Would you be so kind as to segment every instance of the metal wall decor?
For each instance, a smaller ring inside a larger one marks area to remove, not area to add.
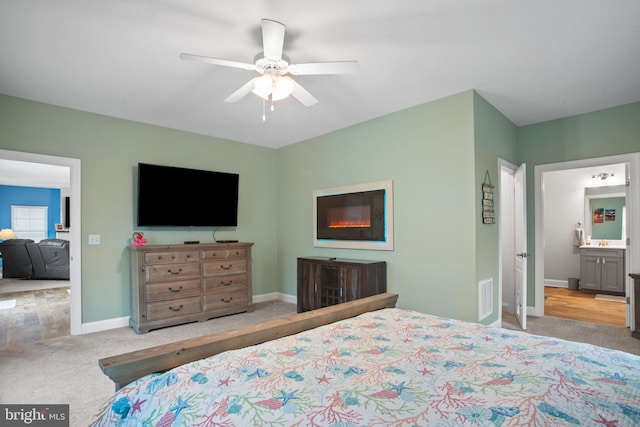
[[[494,187],[491,182],[488,170],[486,172],[484,181],[482,185],[482,218],[483,224],[495,224],[494,196]]]

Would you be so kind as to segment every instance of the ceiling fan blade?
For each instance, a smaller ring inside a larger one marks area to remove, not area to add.
[[[233,103],[237,102],[252,91],[255,85],[255,81],[260,77],[254,77],[241,87],[225,99],[224,101],[228,103]]]
[[[276,21],[266,19],[262,19],[262,32],[264,56],[268,59],[276,61],[280,61],[282,59],[285,31],[285,25]]]
[[[308,107],[318,103],[318,100],[299,84],[293,80],[294,88],[291,95],[300,101],[303,105]]]
[[[253,64],[244,63],[233,61],[226,60],[203,56],[192,54],[185,53],[181,53],[180,58],[184,60],[189,60],[198,62],[202,62],[211,64],[248,70],[255,70],[255,65]]]
[[[290,64],[288,68],[289,73],[296,75],[308,75],[331,74],[352,74],[358,72],[359,65],[357,61],[340,61],[336,62],[324,62],[314,63],[294,64]]]

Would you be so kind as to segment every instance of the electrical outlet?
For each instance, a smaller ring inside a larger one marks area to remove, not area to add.
[[[88,244],[91,245],[99,245],[100,243],[100,235],[89,235],[88,238]]]

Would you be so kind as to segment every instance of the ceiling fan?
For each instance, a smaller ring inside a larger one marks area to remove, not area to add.
[[[283,99],[291,95],[307,107],[316,104],[318,100],[287,74],[296,75],[317,75],[348,74],[355,73],[358,68],[358,61],[345,61],[291,64],[288,57],[283,54],[283,50],[285,31],[285,25],[274,20],[262,19],[263,52],[256,55],[254,64],[245,63],[186,53],[179,54],[181,59],[188,60],[253,71],[257,71],[259,75],[253,78],[225,99],[225,102],[233,103],[238,101],[252,92],[263,99],[263,120],[265,120],[264,103],[269,100],[273,111],[273,102]]]

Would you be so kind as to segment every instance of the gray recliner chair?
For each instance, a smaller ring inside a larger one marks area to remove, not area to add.
[[[26,244],[33,268],[33,273],[32,278],[37,279],[60,279],[69,280],[70,276],[70,262],[69,241],[60,239],[44,239],[37,243]]]
[[[27,245],[35,243],[32,239],[11,239],[0,242],[0,253],[2,256],[2,278],[29,278],[33,276],[33,270],[31,258],[28,252]]]

